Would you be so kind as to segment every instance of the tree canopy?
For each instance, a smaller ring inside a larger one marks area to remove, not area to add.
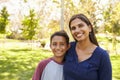
[[[3,8],[0,13],[0,33],[2,33],[2,34],[6,32],[6,27],[9,21],[8,16],[9,18],[9,15],[7,11],[6,7],[3,7]]]

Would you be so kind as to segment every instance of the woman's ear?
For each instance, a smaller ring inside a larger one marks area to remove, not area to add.
[[[91,26],[89,24],[89,32],[93,31],[92,30]]]

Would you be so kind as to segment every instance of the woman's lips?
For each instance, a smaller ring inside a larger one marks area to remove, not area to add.
[[[76,37],[80,37],[84,34],[82,33],[76,35],[78,36]]]

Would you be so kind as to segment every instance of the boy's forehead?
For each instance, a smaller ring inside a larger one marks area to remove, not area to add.
[[[66,41],[65,37],[61,36],[54,36],[52,39],[52,41]]]

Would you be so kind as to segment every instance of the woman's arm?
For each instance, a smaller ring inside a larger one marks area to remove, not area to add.
[[[112,68],[109,55],[108,54],[106,51],[104,51],[101,57],[101,60],[99,70],[98,72],[99,80],[112,80]]]

